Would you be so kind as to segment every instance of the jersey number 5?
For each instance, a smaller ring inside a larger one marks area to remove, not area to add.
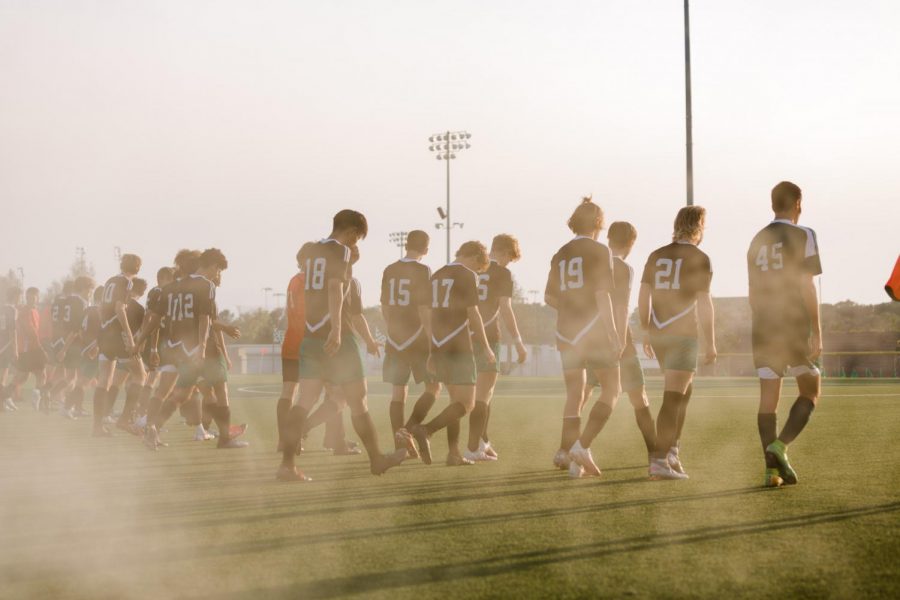
[[[680,272],[683,259],[679,258],[674,260],[666,258],[661,258],[656,261],[657,270],[655,276],[655,289],[665,289],[680,290]]]
[[[488,284],[490,275],[483,274],[479,275],[478,284],[478,292],[480,302],[485,302],[488,297]]]
[[[560,291],[565,291],[568,289],[579,289],[584,286],[583,263],[583,257],[579,256],[567,260],[560,260],[558,264],[560,281]]]
[[[782,251],[783,243],[779,242],[774,244],[770,247],[764,244],[760,248],[755,261],[756,266],[762,271],[768,271],[770,267],[774,270],[781,270],[783,267],[783,256]],[[771,256],[771,264],[770,261],[770,254]]]
[[[432,281],[433,291],[433,308],[449,308],[450,293],[454,283],[454,279],[444,279],[440,281],[436,279]],[[442,302],[439,297],[440,295],[440,287],[445,288]]]
[[[410,293],[408,287],[410,283],[410,279],[395,279],[393,278],[389,280],[389,302],[391,306],[408,306],[410,303]]]
[[[325,272],[326,263],[325,258],[306,259],[306,268],[305,289],[321,290],[324,288]]]

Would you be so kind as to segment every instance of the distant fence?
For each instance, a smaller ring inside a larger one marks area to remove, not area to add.
[[[819,361],[825,377],[900,377],[900,352],[882,351],[873,352],[825,352]],[[756,371],[753,365],[752,355],[748,353],[719,355],[716,365],[711,368],[705,368],[701,370],[702,374],[728,376],[755,376]]]

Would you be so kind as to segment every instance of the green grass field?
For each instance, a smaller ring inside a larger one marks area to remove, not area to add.
[[[369,475],[364,457],[335,457],[318,449],[322,431],[312,433],[300,465],[316,480],[308,485],[275,482],[274,402],[281,384],[274,377],[236,377],[232,383],[234,420],[250,422],[248,451],[216,451],[213,443],[191,442],[192,431],[173,418],[165,438],[172,446],[153,454],[127,434],[100,440],[89,438],[89,420],[71,421],[23,410],[0,414],[0,597],[177,598],[620,597],[899,597],[900,586],[900,469],[895,457],[900,409],[900,381],[827,381],[824,397],[807,430],[790,450],[802,484],[779,490],[761,489],[762,466],[756,431],[756,381],[699,379],[691,406],[681,452],[692,479],[685,482],[647,482],[644,448],[627,399],[623,399],[593,448],[604,478],[572,480],[549,465],[558,442],[563,386],[555,379],[504,379],[498,388],[492,419],[492,438],[502,461],[461,468],[409,463],[378,478]],[[373,383],[369,404],[388,447],[387,386]],[[659,406],[659,380],[648,385],[655,413]],[[791,386],[782,402],[781,423],[793,399]],[[447,444],[439,433],[434,450],[441,459]]]

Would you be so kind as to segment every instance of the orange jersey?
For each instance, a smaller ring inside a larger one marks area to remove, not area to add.
[[[900,257],[898,257],[897,263],[896,263],[892,274],[885,286],[885,289],[889,296],[895,301],[900,301]]]
[[[287,327],[282,346],[281,358],[294,359],[299,359],[299,349],[305,333],[305,299],[304,295],[305,283],[305,275],[299,271],[290,281],[287,289],[286,302]]]
[[[18,346],[20,353],[35,349],[35,340],[40,340],[40,314],[37,308],[22,306],[19,309],[17,321]]]

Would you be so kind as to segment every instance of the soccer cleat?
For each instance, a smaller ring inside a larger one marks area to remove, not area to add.
[[[498,455],[492,446],[490,442],[482,439],[479,443],[479,449],[483,451],[489,457],[488,460],[498,460]]]
[[[798,478],[796,473],[789,462],[787,454],[787,446],[781,441],[777,439],[766,447],[766,453],[767,457],[771,456],[778,463],[778,470],[781,477],[786,485],[793,485],[798,483]]]
[[[568,469],[568,474],[570,478],[577,479],[582,477],[585,473],[585,469],[575,461],[570,461]]]
[[[427,465],[432,465],[432,459],[429,436],[423,425],[415,425],[410,431],[418,447],[419,453],[423,463]]]
[[[684,480],[689,478],[687,474],[679,473],[671,468],[666,459],[652,459],[650,464],[649,473],[649,478],[654,481],[663,480]]]
[[[476,462],[486,462],[495,461],[498,459],[489,455],[482,449],[477,449],[479,450],[473,451],[466,450],[463,455],[466,459]]]
[[[38,411],[40,408],[40,403],[41,399],[39,393],[35,390],[31,390],[31,399],[33,410]]]
[[[395,434],[395,441],[398,448],[405,448],[407,452],[407,460],[413,460],[419,458],[419,454],[414,440],[411,434],[404,428],[400,428]]]
[[[780,487],[784,484],[784,480],[781,477],[777,468],[767,468],[765,471],[764,483],[764,487],[771,487],[775,488]]]
[[[66,418],[70,420],[77,420],[77,418],[76,413],[74,408],[69,408],[71,409],[65,410],[63,411],[62,415]]]
[[[202,425],[198,425],[196,428],[194,438],[193,436],[193,441],[207,441],[213,439],[215,437],[208,433]]]
[[[475,464],[473,461],[461,455],[453,453],[449,453],[446,459],[446,466],[470,466]]]
[[[134,435],[141,435],[141,431],[132,424],[127,422],[118,421],[116,424],[116,427],[121,430]]]
[[[75,411],[75,415],[82,418],[92,416],[88,412],[83,409],[76,409]]]
[[[601,471],[594,461],[590,449],[584,449],[578,440],[569,451],[570,460],[575,462],[584,468],[584,475],[591,476],[597,477],[601,476]]]
[[[224,440],[219,438],[216,448],[219,449],[238,449],[245,448],[249,446],[249,442],[241,440],[233,439]]]
[[[276,473],[275,480],[286,482],[309,482],[313,480],[304,474],[304,473],[295,467],[289,467],[281,466]]]
[[[145,430],[143,438],[143,443],[151,450],[156,450],[163,445],[160,440],[158,431],[156,427],[150,424]]]
[[[358,447],[346,443],[341,447],[334,448],[332,452],[334,456],[347,456],[358,455],[362,454],[362,450]]]
[[[553,461],[553,465],[559,469],[564,470],[568,469],[571,462],[569,454],[566,450],[560,449],[555,455]]]
[[[13,411],[17,411],[18,407],[15,403],[12,398],[7,398],[4,402],[4,407],[6,410]]]
[[[371,461],[370,466],[370,470],[373,475],[381,475],[389,469],[396,466],[400,465],[406,457],[406,449],[399,449],[392,453],[375,457]]]
[[[678,446],[673,446],[669,451],[666,458],[668,465],[675,471],[684,475],[686,472],[680,460],[679,451]]]
[[[245,422],[244,424],[230,425],[229,430],[229,437],[232,439],[237,438],[243,435],[248,429],[248,426]]]

